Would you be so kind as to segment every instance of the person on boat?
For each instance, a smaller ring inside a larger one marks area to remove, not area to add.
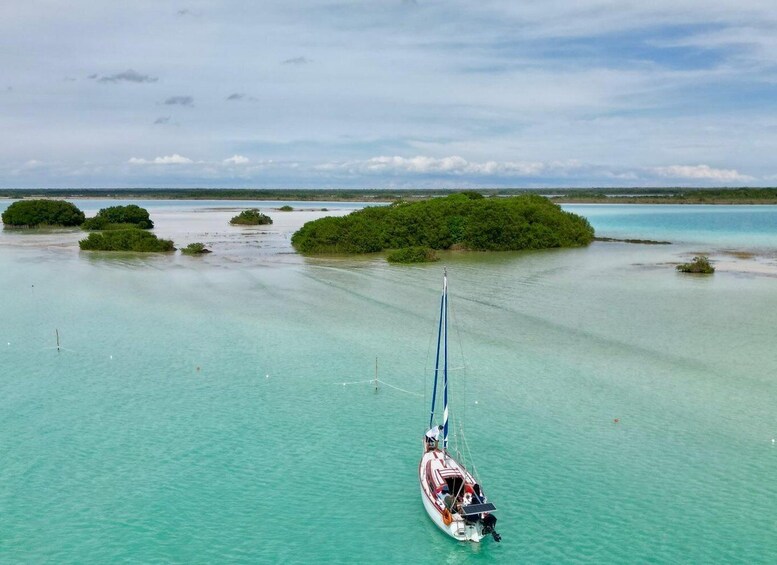
[[[438,449],[439,439],[440,434],[443,429],[443,425],[437,425],[439,426],[434,426],[428,430],[425,434],[426,445],[428,450],[431,448]]]
[[[481,504],[487,502],[486,496],[482,494],[479,484],[475,483],[473,486],[472,504]]]
[[[443,501],[445,508],[452,514],[460,512],[460,505],[458,500],[456,496],[447,491],[444,486],[444,496]]]

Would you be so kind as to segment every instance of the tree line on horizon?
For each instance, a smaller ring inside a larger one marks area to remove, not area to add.
[[[85,198],[132,198],[173,199],[282,200],[347,201],[381,200],[386,201],[421,199],[470,191],[462,188],[428,189],[423,188],[389,189],[346,188],[336,189],[297,189],[177,188],[150,188],[90,189],[71,188],[67,189],[0,189],[0,197],[17,199],[34,197]],[[659,199],[668,203],[735,201],[777,202],[777,188],[733,187],[702,188],[684,187],[605,187],[565,188],[561,187],[531,188],[510,187],[506,188],[482,188],[474,190],[485,196],[507,196],[525,194],[537,194],[560,198],[587,199],[592,200],[626,196],[633,202]]]

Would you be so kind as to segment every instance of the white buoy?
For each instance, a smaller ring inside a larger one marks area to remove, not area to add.
[[[112,361],[113,357],[111,354],[109,357]]]
[[[269,379],[270,375],[269,377],[269,374],[266,374],[266,379]]]
[[[478,403],[477,399],[475,402],[476,406]]]

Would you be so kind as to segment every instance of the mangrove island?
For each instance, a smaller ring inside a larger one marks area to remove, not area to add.
[[[2,214],[2,221],[6,226],[15,227],[26,227],[30,228],[43,226],[62,227],[78,226],[84,222],[85,216],[81,210],[71,203],[61,200],[36,199],[22,200],[12,203]]]
[[[273,223],[272,219],[268,216],[262,213],[257,209],[250,209],[242,212],[238,215],[232,218],[229,223],[232,225],[268,225]]]
[[[168,252],[176,250],[171,240],[160,239],[152,233],[135,228],[91,233],[88,237],[79,241],[80,250],[99,251],[119,251],[142,252]]]
[[[206,248],[205,244],[198,242],[194,242],[181,249],[181,253],[185,255],[192,255],[196,256],[211,253],[211,250]]]
[[[341,217],[327,217],[308,222],[292,236],[291,242],[296,250],[305,254],[355,254],[416,247],[428,248],[433,250],[460,249],[496,251],[586,246],[594,239],[594,230],[585,218],[565,211],[546,198],[534,194],[502,198],[485,198],[478,193],[464,192],[445,197],[413,202],[396,202],[388,206],[368,207]]]
[[[707,256],[695,256],[692,261],[688,263],[684,263],[676,266],[676,269],[680,272],[698,274],[711,274],[715,272],[715,268],[711,264]]]
[[[152,229],[154,225],[147,210],[136,205],[128,205],[124,206],[116,206],[100,209],[95,217],[86,219],[82,225],[82,228],[89,231],[96,230],[117,230],[131,228],[148,229]]]

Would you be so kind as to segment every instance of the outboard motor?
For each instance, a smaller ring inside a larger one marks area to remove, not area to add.
[[[482,517],[483,531],[483,535],[491,534],[495,542],[501,542],[501,535],[495,530],[495,526],[497,519],[494,515],[488,514]]]

